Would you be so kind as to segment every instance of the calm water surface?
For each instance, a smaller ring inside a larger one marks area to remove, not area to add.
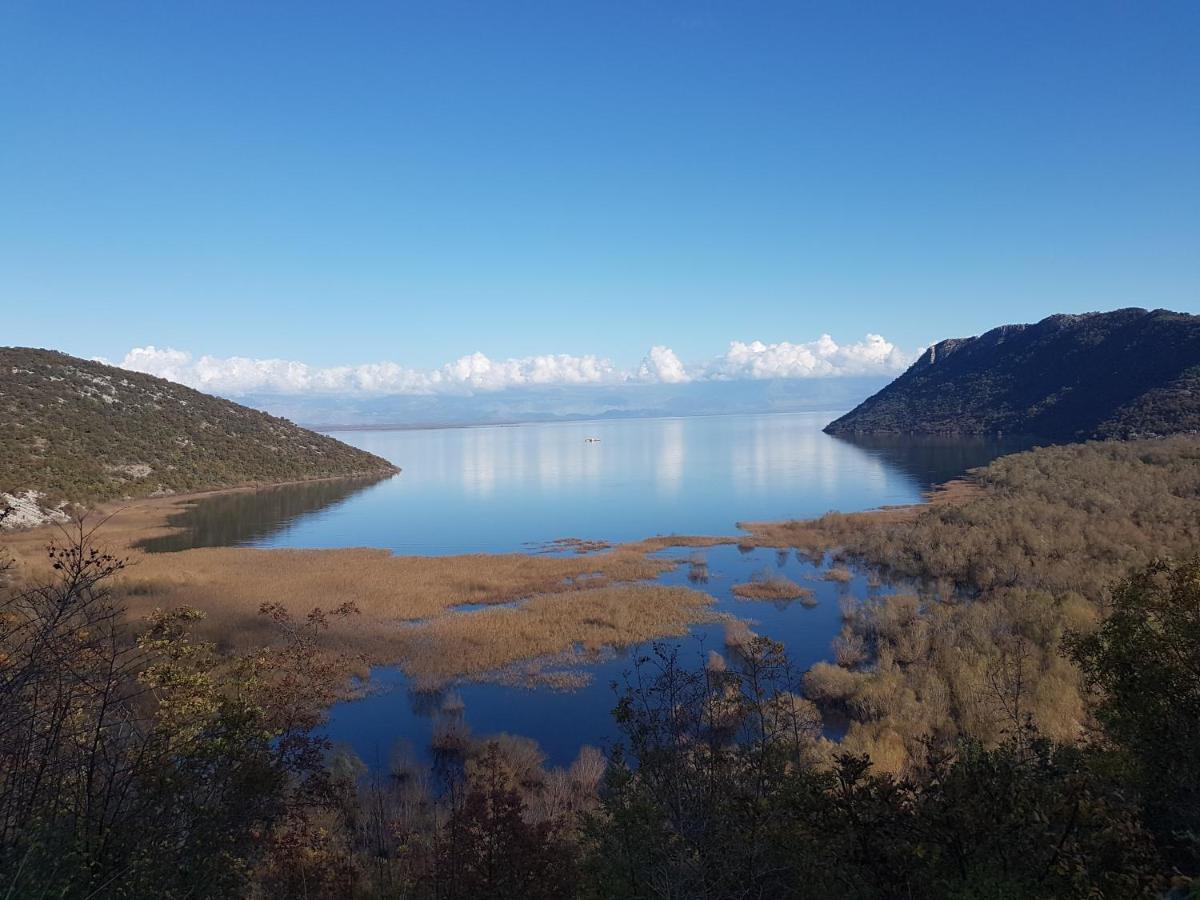
[[[148,543],[149,549],[174,550],[195,546],[321,547],[373,546],[411,555],[517,551],[534,544],[565,537],[622,541],[663,534],[731,534],[736,522],[816,516],[832,509],[847,511],[916,501],[930,485],[953,477],[1019,445],[1013,440],[884,437],[856,443],[826,435],[819,430],[838,413],[815,413],[545,424],[432,430],[354,431],[335,433],[337,438],[395,462],[404,472],[381,482],[327,482],[212,498],[182,518],[186,533]]]
[[[849,511],[917,501],[927,488],[1026,445],[1020,440],[885,437],[853,442],[823,434],[820,429],[839,412],[568,423],[434,430],[356,431],[336,433],[337,438],[385,457],[404,469],[401,475],[380,481],[325,482],[216,497],[199,503],[179,520],[184,532],[148,543],[149,550],[169,551],[199,546],[320,547],[373,546],[411,555],[517,551],[562,537],[623,541],[661,534],[732,534],[738,521],[816,516],[832,509]],[[481,683],[458,683],[441,692],[413,691],[398,667],[375,668],[367,697],[333,708],[327,733],[336,741],[351,746],[375,771],[384,770],[400,747],[419,759],[429,757],[429,737],[439,717],[462,717],[475,735],[507,732],[536,738],[553,764],[568,765],[583,744],[602,745],[616,737],[610,713],[616,699],[612,687],[648,647],[615,648],[585,668],[588,684],[572,691]],[[712,594],[719,610],[752,620],[754,630],[784,643],[798,671],[830,656],[830,642],[840,629],[839,597],[866,597],[871,591],[863,576],[844,586],[820,580],[824,567],[788,553],[723,546],[697,551],[708,562],[708,582],[692,585]],[[816,591],[817,607],[736,600],[729,588],[765,570],[780,572]],[[708,649],[723,650],[722,626],[698,626],[684,639],[674,641],[685,659],[699,666]],[[658,579],[663,584],[689,584],[689,568],[683,565]],[[667,552],[690,559],[695,550]]]
[[[619,738],[611,713],[620,690],[638,657],[652,652],[651,646],[618,648],[582,670],[589,680],[582,687],[567,691],[548,687],[526,688],[490,683],[459,683],[439,691],[414,691],[397,667],[375,667],[367,697],[333,707],[328,733],[337,743],[348,746],[374,771],[385,771],[396,756],[429,761],[429,741],[438,719],[463,719],[474,736],[507,732],[536,739],[552,765],[569,765],[584,743],[604,748]],[[888,590],[870,587],[862,574],[846,585],[822,580],[824,564],[816,565],[788,551],[757,549],[747,552],[730,545],[699,550],[672,550],[663,554],[689,560],[696,556],[707,561],[708,581],[692,583],[688,563],[661,576],[657,583],[690,586],[710,593],[716,601],[714,609],[749,621],[753,631],[783,642],[798,675],[814,663],[830,657],[830,643],[841,628],[840,597],[868,597]],[[783,574],[815,592],[817,606],[809,608],[797,602],[748,601],[733,597],[731,587],[764,571]],[[709,650],[725,652],[722,624],[694,626],[685,638],[662,641],[662,646],[676,648],[684,665],[700,668]],[[826,728],[830,737],[840,734],[836,724]]]

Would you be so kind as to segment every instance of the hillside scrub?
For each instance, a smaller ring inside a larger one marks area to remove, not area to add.
[[[168,492],[190,492],[253,483],[295,481],[344,476],[394,474],[397,467],[378,457],[280,418],[161,379],[50,351],[0,347],[0,491],[15,495],[36,490],[52,508],[57,502],[90,503],[118,497],[139,497]]]
[[[695,672],[681,668],[669,651],[642,658],[615,709],[625,739],[610,768],[600,814],[590,819],[586,869],[593,883],[587,896],[612,897],[958,898],[967,896],[1041,898],[1154,896],[1162,866],[1135,806],[1076,749],[1060,747],[1030,730],[992,750],[965,740],[902,780],[876,770],[869,758],[845,753],[822,739],[816,711],[794,702],[793,672],[777,644],[758,638],[740,657],[737,669]]]
[[[445,885],[448,862],[463,853],[461,864],[481,877],[470,886],[480,896],[512,896],[508,871],[479,865],[483,847],[521,846],[518,870],[552,861],[554,871],[572,875],[559,896],[584,898],[675,897],[888,898],[1125,898],[1161,896],[1173,885],[1185,896],[1199,863],[1174,829],[1195,814],[1190,795],[1148,784],[1137,755],[1154,752],[1153,763],[1193,788],[1200,780],[1194,741],[1155,742],[1164,726],[1183,738],[1200,728],[1200,707],[1193,703],[1200,642],[1194,641],[1197,563],[1138,571],[1117,589],[1114,613],[1077,648],[1106,689],[1097,711],[1106,730],[1064,745],[1049,739],[1027,720],[989,747],[969,735],[927,754],[901,778],[821,737],[821,720],[812,702],[796,695],[796,675],[778,643],[751,636],[731,659],[693,670],[680,666],[676,650],[659,647],[635,660],[618,691],[615,715],[624,738],[588,780],[563,772],[540,772],[535,748],[510,741],[466,743],[452,751],[463,773],[490,772],[494,759],[504,759],[507,800],[490,806],[510,813],[486,820],[487,842],[445,842],[454,830],[436,822],[413,822],[411,805],[398,810],[405,827],[382,830],[408,836],[406,845],[370,858],[375,881],[368,897],[466,897]],[[1167,667],[1151,667],[1152,677],[1165,676],[1147,710],[1123,705],[1139,688],[1141,676],[1112,642],[1132,629],[1143,635],[1136,652]],[[1123,715],[1156,715],[1158,732],[1126,743]],[[900,599],[896,615],[911,621],[915,599]],[[348,851],[360,867],[367,860],[361,840]],[[590,798],[582,785],[602,773],[598,792]],[[570,813],[560,819],[546,818],[553,809]],[[1183,689],[1177,706],[1167,694]]]

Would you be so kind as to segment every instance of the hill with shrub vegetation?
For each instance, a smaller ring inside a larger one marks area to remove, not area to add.
[[[1200,316],[1168,311],[1131,308],[1105,313],[1052,316],[1035,324],[1002,326],[975,338],[945,340],[928,349],[901,377],[825,428],[832,434],[906,433],[939,434],[1023,434],[1059,441],[1086,439],[1148,437],[1200,432]]]
[[[0,491],[16,497],[36,492],[49,506],[62,501],[86,502],[261,483],[395,472],[396,468],[383,459],[277,417],[161,379],[48,350],[0,347]]]

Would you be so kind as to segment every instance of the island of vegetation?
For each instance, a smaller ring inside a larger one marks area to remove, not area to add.
[[[65,502],[80,503],[255,484],[351,476],[382,476],[398,471],[390,462],[277,417],[161,379],[48,350],[0,347],[0,499],[22,508],[24,524],[36,519],[37,508],[55,510]]]
[[[829,433],[842,435],[890,433],[1025,435],[1058,441],[1159,436],[1200,432],[1200,316],[1162,310],[1124,309],[1115,312],[1052,316],[1033,325],[1005,325],[973,338],[944,340],[931,347],[901,377],[825,428]]]
[[[731,589],[733,596],[743,599],[758,600],[773,600],[784,601],[813,599],[814,592],[783,576],[769,573],[761,573],[750,581],[733,585]]]

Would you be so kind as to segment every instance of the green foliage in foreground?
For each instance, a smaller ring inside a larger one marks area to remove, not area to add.
[[[1200,559],[1175,567],[1159,561],[1134,574],[1116,590],[1109,616],[1095,632],[1074,636],[1067,642],[1071,653],[1099,698],[1096,713],[1108,740],[1101,746],[1144,798],[1146,819],[1170,860],[1190,872],[1200,871]]]
[[[1120,785],[1094,772],[1087,752],[1057,746],[1025,730],[993,751],[968,740],[903,779],[875,772],[868,758],[835,752],[830,765],[813,765],[791,728],[780,728],[772,708],[781,666],[777,648],[761,638],[736,672],[714,677],[680,670],[672,656],[658,660],[655,676],[641,679],[618,708],[629,743],[629,764],[619,757],[609,777],[601,813],[591,820],[590,897],[965,898],[1151,897],[1162,871],[1155,848]],[[726,732],[730,699],[740,708],[735,741]]]
[[[5,587],[0,603],[0,897],[144,898],[242,896],[254,869],[296,810],[321,805],[330,780],[322,765],[324,744],[311,733],[340,684],[340,669],[323,664],[313,636],[325,621],[319,613],[301,627],[276,614],[284,640],[274,649],[240,659],[219,658],[211,645],[190,639],[189,623],[200,615],[191,609],[157,613],[133,629],[105,585],[124,563],[96,550],[81,529],[68,544],[49,549],[55,580],[27,588]]]
[[[185,492],[255,483],[394,472],[395,468],[382,459],[279,418],[157,378],[50,351],[0,347],[0,491],[12,493],[34,490],[43,493],[48,501],[88,502],[118,497],[138,497],[161,491]]]

